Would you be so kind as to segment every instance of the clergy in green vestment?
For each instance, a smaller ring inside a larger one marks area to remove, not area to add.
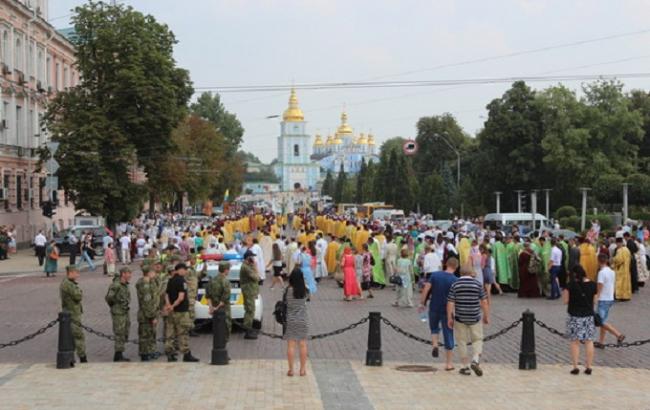
[[[511,279],[510,278],[511,273],[510,268],[508,261],[508,257],[506,248],[503,242],[503,238],[501,236],[497,236],[493,248],[493,256],[495,260],[496,270],[496,276],[498,284],[509,284]]]
[[[372,281],[377,284],[382,285],[386,284],[384,272],[383,267],[383,263],[380,250],[378,241],[373,238],[369,239],[369,250],[373,258],[375,263],[372,269]]]
[[[541,283],[541,287],[540,289],[543,295],[550,296],[550,273],[548,268],[551,254],[552,247],[550,243],[544,236],[539,238],[539,245],[541,250],[542,266],[542,272],[540,276]]]
[[[519,254],[521,250],[521,245],[518,238],[520,237],[516,236],[511,239],[509,238],[507,239],[506,250],[508,262],[510,273],[510,279],[508,285],[513,289],[519,289],[519,277],[518,266]]]
[[[419,277],[420,273],[420,268],[417,262],[419,257],[424,251],[425,245],[422,239],[418,237],[414,252],[413,259],[414,274],[418,277]]]

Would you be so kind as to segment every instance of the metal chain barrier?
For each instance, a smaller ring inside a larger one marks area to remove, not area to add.
[[[59,321],[57,318],[43,327],[32,333],[19,339],[14,340],[6,343],[0,343],[0,349],[15,346],[26,341],[31,340],[40,335],[44,333],[48,330],[56,325]]]
[[[602,344],[595,342],[598,347],[609,348],[624,348],[640,346],[650,343],[650,339],[644,339],[631,342],[611,343]],[[558,330],[546,324],[540,320],[536,320],[535,323],[542,328],[555,335],[559,336],[564,339],[568,339],[565,333]]]
[[[107,339],[111,341],[115,342],[116,340],[115,336],[111,334],[107,334],[103,332],[94,329],[79,322],[73,321],[74,324],[77,325],[87,332],[99,337]],[[139,341],[135,339],[128,339],[124,342],[126,343],[130,343],[132,344],[139,345]]]
[[[411,333],[405,330],[394,324],[386,318],[382,317],[382,322],[383,322],[397,332],[411,339],[424,344],[432,345],[432,341],[428,339],[422,338]],[[507,333],[521,324],[521,319],[515,321],[510,325],[504,328],[493,334],[484,337],[483,341],[487,342],[497,338]],[[439,341],[438,346],[442,347],[445,344]],[[471,342],[467,344],[471,346]]]
[[[368,321],[369,319],[368,317],[364,317],[358,321],[343,328],[328,332],[309,336],[308,337],[309,340],[314,340],[321,339],[332,336],[338,335],[353,329]],[[266,337],[274,339],[283,339],[283,336],[276,334],[250,328],[247,327],[235,321],[231,322],[236,326],[243,330],[256,332]]]

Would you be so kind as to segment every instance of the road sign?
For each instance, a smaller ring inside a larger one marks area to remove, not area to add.
[[[403,151],[405,155],[410,156],[416,154],[418,149],[418,145],[415,140],[406,140],[403,145]]]

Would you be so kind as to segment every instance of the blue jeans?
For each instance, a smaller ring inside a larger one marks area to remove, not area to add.
[[[87,262],[88,266],[89,266],[90,270],[95,270],[95,267],[92,261],[87,252],[88,251],[83,251],[82,256],[82,263],[83,261]],[[81,262],[79,267],[80,269],[81,267]]]
[[[431,334],[439,334],[441,329],[442,329],[444,344],[445,349],[450,351],[454,349],[455,344],[453,332],[453,329],[449,328],[447,324],[447,316],[446,312],[442,312],[434,310],[429,310],[429,322]]]
[[[613,307],[614,301],[598,301],[597,310],[598,313],[602,320],[603,325],[607,322],[608,315],[611,307],[612,305]]]
[[[554,299],[561,297],[560,292],[559,281],[558,277],[561,272],[561,266],[553,266],[550,271],[551,279],[551,293],[550,297]]]

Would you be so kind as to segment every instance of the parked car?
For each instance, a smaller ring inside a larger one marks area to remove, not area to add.
[[[197,296],[197,302],[194,306],[195,316],[195,325],[199,326],[208,322],[213,319],[209,313],[209,303],[205,296],[205,289],[210,280],[218,274],[219,257],[213,260],[208,260],[204,261],[206,275],[200,280]],[[226,254],[223,259],[229,261],[231,265],[231,269],[228,278],[231,284],[231,293],[230,297],[231,309],[231,316],[232,320],[242,321],[244,316],[243,296],[240,287],[240,269],[242,262],[242,258],[238,256],[233,256]],[[259,294],[255,302],[255,312],[253,326],[256,329],[261,329],[263,312],[263,302],[262,295]],[[202,267],[197,266],[197,269],[202,270]]]
[[[83,233],[91,232],[93,236],[92,242],[92,246],[95,251],[95,255],[99,256],[103,256],[103,238],[109,231],[103,226],[73,226],[73,227],[60,231],[53,237],[58,247],[61,254],[69,254],[71,246],[69,242],[69,238],[71,234],[75,235],[77,239],[80,239]]]

